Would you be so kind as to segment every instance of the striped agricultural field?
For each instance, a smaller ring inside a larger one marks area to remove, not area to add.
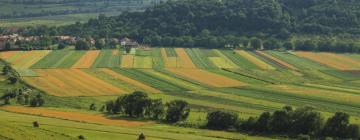
[[[109,69],[107,69],[103,68],[105,69],[101,69],[99,70],[109,75],[118,80],[120,80],[130,84],[144,90],[144,91],[152,93],[160,93],[161,91],[159,90],[144,84],[140,82],[135,80],[122,75],[119,73],[113,71]]]
[[[132,67],[136,68],[140,68],[151,69],[152,67],[152,57],[150,56],[135,56],[134,61],[134,66]]]
[[[177,66],[177,61],[178,61],[176,56],[168,57],[167,52],[165,48],[161,48],[161,54],[162,54],[165,66],[165,68],[176,68]]]
[[[5,52],[0,52],[0,58],[5,60],[15,55],[19,52],[21,51],[7,51]]]
[[[275,63],[282,66],[283,67],[287,68],[288,69],[294,70],[298,70],[297,68],[292,65],[281,60],[263,51],[256,51],[256,53]]]
[[[124,68],[133,68],[134,66],[134,57],[136,56],[132,55],[122,55],[121,62],[121,66],[119,67]]]
[[[220,51],[216,49],[213,49],[213,52],[217,54],[216,55],[219,57],[209,57],[210,61],[211,61],[219,68],[237,68],[239,67],[235,64],[227,57]]]
[[[215,87],[233,87],[244,86],[245,84],[239,81],[223,76],[212,73],[204,70],[198,69],[166,69],[169,71],[180,76],[186,77],[186,78],[194,80],[204,84],[209,85]]]
[[[94,50],[90,51],[87,51],[86,54],[85,54],[71,67],[74,68],[90,68],[95,61],[98,56],[100,53],[100,51],[98,50]]]
[[[40,51],[29,51],[25,53],[24,53],[14,61],[12,63],[16,69],[17,68],[26,69],[30,67],[41,59],[47,55],[52,51],[49,50],[44,50]]]
[[[101,51],[99,55],[96,59],[94,63],[92,64],[92,68],[103,68],[118,67],[120,64],[121,57],[121,53],[117,50],[101,50]]]
[[[323,53],[305,52],[296,52],[296,56],[297,55],[311,60],[328,66],[339,70],[360,70],[360,61],[357,61],[355,60],[339,54],[327,53]]]
[[[176,54],[177,52],[178,60],[179,60],[178,63],[178,68],[196,68],[196,67],[188,55],[184,49],[185,48],[175,48]]]
[[[189,56],[194,64],[195,64],[197,68],[207,69],[208,68],[216,68],[216,67],[208,58],[201,49],[197,48],[186,48],[186,51]]]
[[[23,77],[25,81],[31,85],[40,89],[52,95],[59,96],[87,96],[110,95],[118,95],[124,93],[123,90],[113,86],[112,85],[94,77],[78,69],[37,69],[33,71],[36,71],[39,75],[39,77]]]
[[[272,66],[266,63],[252,55],[245,51],[241,50],[237,51],[235,51],[243,57],[251,62],[257,66],[261,69],[268,70],[272,70],[276,69]]]

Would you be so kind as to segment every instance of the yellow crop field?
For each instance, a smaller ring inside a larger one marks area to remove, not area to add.
[[[266,70],[274,70],[275,68],[259,59],[254,56],[253,56],[247,52],[242,50],[238,51],[235,51],[243,57],[251,62],[260,68]]]
[[[161,48],[161,54],[163,57],[165,65],[165,68],[176,68],[177,66],[177,57],[169,57],[167,56],[165,48]]]
[[[312,60],[317,62],[328,66],[339,70],[359,70],[360,68],[360,62],[354,60],[350,58],[345,57],[338,54],[327,53],[323,53],[305,52],[296,52],[296,55]]]
[[[41,69],[43,70],[37,69],[36,72],[41,76],[37,77],[24,77],[24,80],[30,84],[53,95],[58,96],[85,96],[108,95],[116,95],[124,93],[124,91],[90,75],[78,69]]]
[[[134,55],[122,55],[122,57],[121,62],[122,60],[121,64],[121,68],[133,68],[134,66]]]
[[[117,50],[113,50],[112,52],[112,56],[117,56],[119,53],[119,51]]]
[[[180,76],[181,76],[197,81],[201,83],[216,87],[234,87],[243,86],[246,84],[239,81],[223,76],[212,73],[204,70],[198,69],[169,69],[167,70]]]
[[[189,56],[187,54],[185,50],[183,49],[185,48],[175,48],[175,50],[179,58],[179,63],[178,67],[181,68],[196,68],[196,67],[193,63]]]
[[[5,52],[0,52],[0,58],[3,59],[7,59],[15,55],[19,52],[21,51],[7,51]]]
[[[302,96],[309,96],[313,97],[324,98],[328,100],[334,100],[346,102],[351,103],[359,103],[358,101],[360,100],[360,96],[352,94],[352,93],[347,94],[347,93],[335,91],[333,90],[322,90],[314,88],[307,88],[295,86],[287,85],[274,85],[276,86],[271,86],[268,88],[272,88],[278,90],[284,91],[295,94],[298,94]]]
[[[95,61],[97,57],[100,53],[100,51],[98,50],[94,50],[90,51],[87,51],[86,54],[81,57],[72,67],[73,68],[90,68]]]
[[[39,51],[31,51],[27,53],[29,54],[25,56],[27,57],[22,57],[22,59],[16,59],[18,60],[13,62],[15,68],[19,68],[26,69],[30,67],[44,57],[52,51],[50,50],[41,50]]]
[[[4,106],[0,109],[12,112],[28,114],[49,117],[64,119],[68,120],[85,122],[98,124],[111,125],[127,127],[138,126],[148,124],[147,122],[133,121],[106,118],[104,115],[98,114],[100,115],[91,114],[76,112],[65,111],[53,110],[42,108],[23,107],[19,106]]]
[[[215,67],[222,68],[233,68],[235,67],[227,62],[229,61],[227,61],[221,57],[208,57],[209,60],[215,65],[217,66]]]
[[[141,56],[135,56],[134,61],[134,68],[144,68],[148,69],[152,68],[152,57],[146,56],[147,57]]]
[[[148,70],[143,70],[146,72],[154,76],[158,77],[167,81],[170,81],[182,86],[182,87],[186,87],[188,89],[194,90],[198,90],[202,89],[202,87],[189,82],[188,82],[178,79],[175,78],[164,74],[160,72],[150,69]]]
[[[160,93],[161,91],[157,89],[151,87],[142,83],[127,77],[113,71],[109,69],[99,69],[102,71],[106,73],[107,74],[108,74],[117,79],[128,83],[137,87],[151,93]]]
[[[289,69],[295,70],[299,70],[297,68],[292,65],[281,60],[266,53],[262,51],[255,51],[258,53],[268,58],[269,59],[270,59],[282,65],[283,66],[284,66]]]
[[[239,67],[235,64],[228,58],[222,53],[218,50],[217,49],[213,49],[214,52],[218,54],[218,56],[221,56],[219,57],[223,59],[220,59],[220,64],[219,62],[217,63],[221,65],[220,66],[223,64],[225,64],[226,67],[223,68],[237,68]],[[217,65],[216,63],[215,61],[215,65]],[[221,66],[220,68],[222,68]]]

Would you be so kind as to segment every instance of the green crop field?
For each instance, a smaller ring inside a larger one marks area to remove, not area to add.
[[[36,57],[43,53],[21,51],[15,52],[1,52],[1,59],[13,65],[26,64],[27,58],[42,58],[40,59],[28,59],[30,68],[15,69],[24,80],[24,84],[32,87],[33,92],[42,92],[46,103],[41,109],[46,109],[54,111],[77,112],[88,114],[93,117],[102,114],[97,111],[89,111],[89,105],[93,103],[99,108],[112,99],[116,99],[118,95],[131,93],[135,91],[141,91],[149,93],[149,97],[153,99],[160,99],[164,102],[179,99],[187,101],[191,107],[190,117],[179,125],[196,127],[188,128],[156,122],[134,127],[122,127],[105,124],[96,124],[97,119],[80,122],[72,119],[56,118],[44,115],[40,116],[28,113],[13,111],[0,107],[0,123],[4,125],[0,129],[0,139],[19,139],[19,136],[28,135],[33,139],[76,139],[80,134],[89,139],[112,139],[116,137],[124,139],[136,139],[139,133],[144,132],[148,139],[187,139],[191,140],[212,139],[268,139],[263,137],[249,136],[241,133],[214,131],[197,128],[206,124],[206,113],[217,110],[223,110],[236,112],[242,120],[252,116],[257,116],[266,111],[273,111],[281,108],[286,105],[297,107],[311,106],[328,118],[333,113],[340,111],[350,114],[352,123],[360,124],[360,82],[359,70],[345,71],[329,67],[313,60],[295,55],[294,52],[266,51],[261,52],[280,60],[297,68],[296,70],[286,68],[278,62],[256,52],[250,51],[245,51],[263,62],[276,68],[264,70],[258,67],[249,57],[245,57],[233,50],[204,49],[196,48],[184,48],[186,53],[196,68],[165,68],[165,59],[160,48],[131,49],[134,66],[130,68],[121,68],[122,54],[123,50],[101,50],[89,67],[79,69],[71,67],[85,55],[87,51],[63,50],[52,51],[43,56]],[[72,92],[65,95],[57,94],[59,88],[54,86],[64,87],[65,92],[68,84],[74,84],[69,87],[75,88],[79,87],[78,92],[90,85],[89,90],[98,93],[98,91],[122,91],[106,95],[98,95],[83,93],[79,96],[70,96]],[[10,85],[4,76],[0,76],[0,96],[7,90],[23,85]],[[166,56],[179,59],[178,52],[173,48],[165,48]],[[353,54],[333,54],[343,56],[355,61],[359,61],[359,55]],[[191,72],[196,72],[200,69],[211,74],[202,74],[191,76]],[[40,129],[33,128],[30,123],[34,121],[40,121]],[[215,86],[219,82],[225,82],[232,86]],[[130,119],[119,116],[115,120],[125,121]],[[181,69],[190,73],[181,74]],[[129,121],[142,122],[145,120],[133,120]],[[233,81],[242,83],[233,85]],[[17,106],[15,99],[11,103]],[[85,76],[89,79],[80,79]],[[64,77],[69,82],[64,82]],[[4,65],[2,61],[0,69]]]

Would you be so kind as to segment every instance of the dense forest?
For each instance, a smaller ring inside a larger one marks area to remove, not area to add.
[[[129,37],[135,39],[139,42],[159,46],[205,47],[220,48],[226,46],[239,46],[244,47],[272,49],[283,48],[303,50],[335,51],[352,52],[360,52],[360,45],[355,41],[360,34],[360,2],[355,0],[180,0],[178,1],[168,1],[148,9],[144,12],[125,12],[119,16],[111,17],[101,16],[97,19],[91,19],[86,23],[82,24],[78,23],[69,26],[46,28],[47,27],[25,29],[22,33],[28,35],[63,34],[84,37],[103,38],[118,37]],[[303,39],[304,36],[308,38]]]

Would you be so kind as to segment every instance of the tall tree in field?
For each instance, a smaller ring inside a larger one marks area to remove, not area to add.
[[[166,120],[171,123],[175,123],[179,121],[183,121],[184,120],[189,116],[190,112],[189,104],[185,101],[181,100],[175,100],[166,104],[168,108],[166,116]]]

